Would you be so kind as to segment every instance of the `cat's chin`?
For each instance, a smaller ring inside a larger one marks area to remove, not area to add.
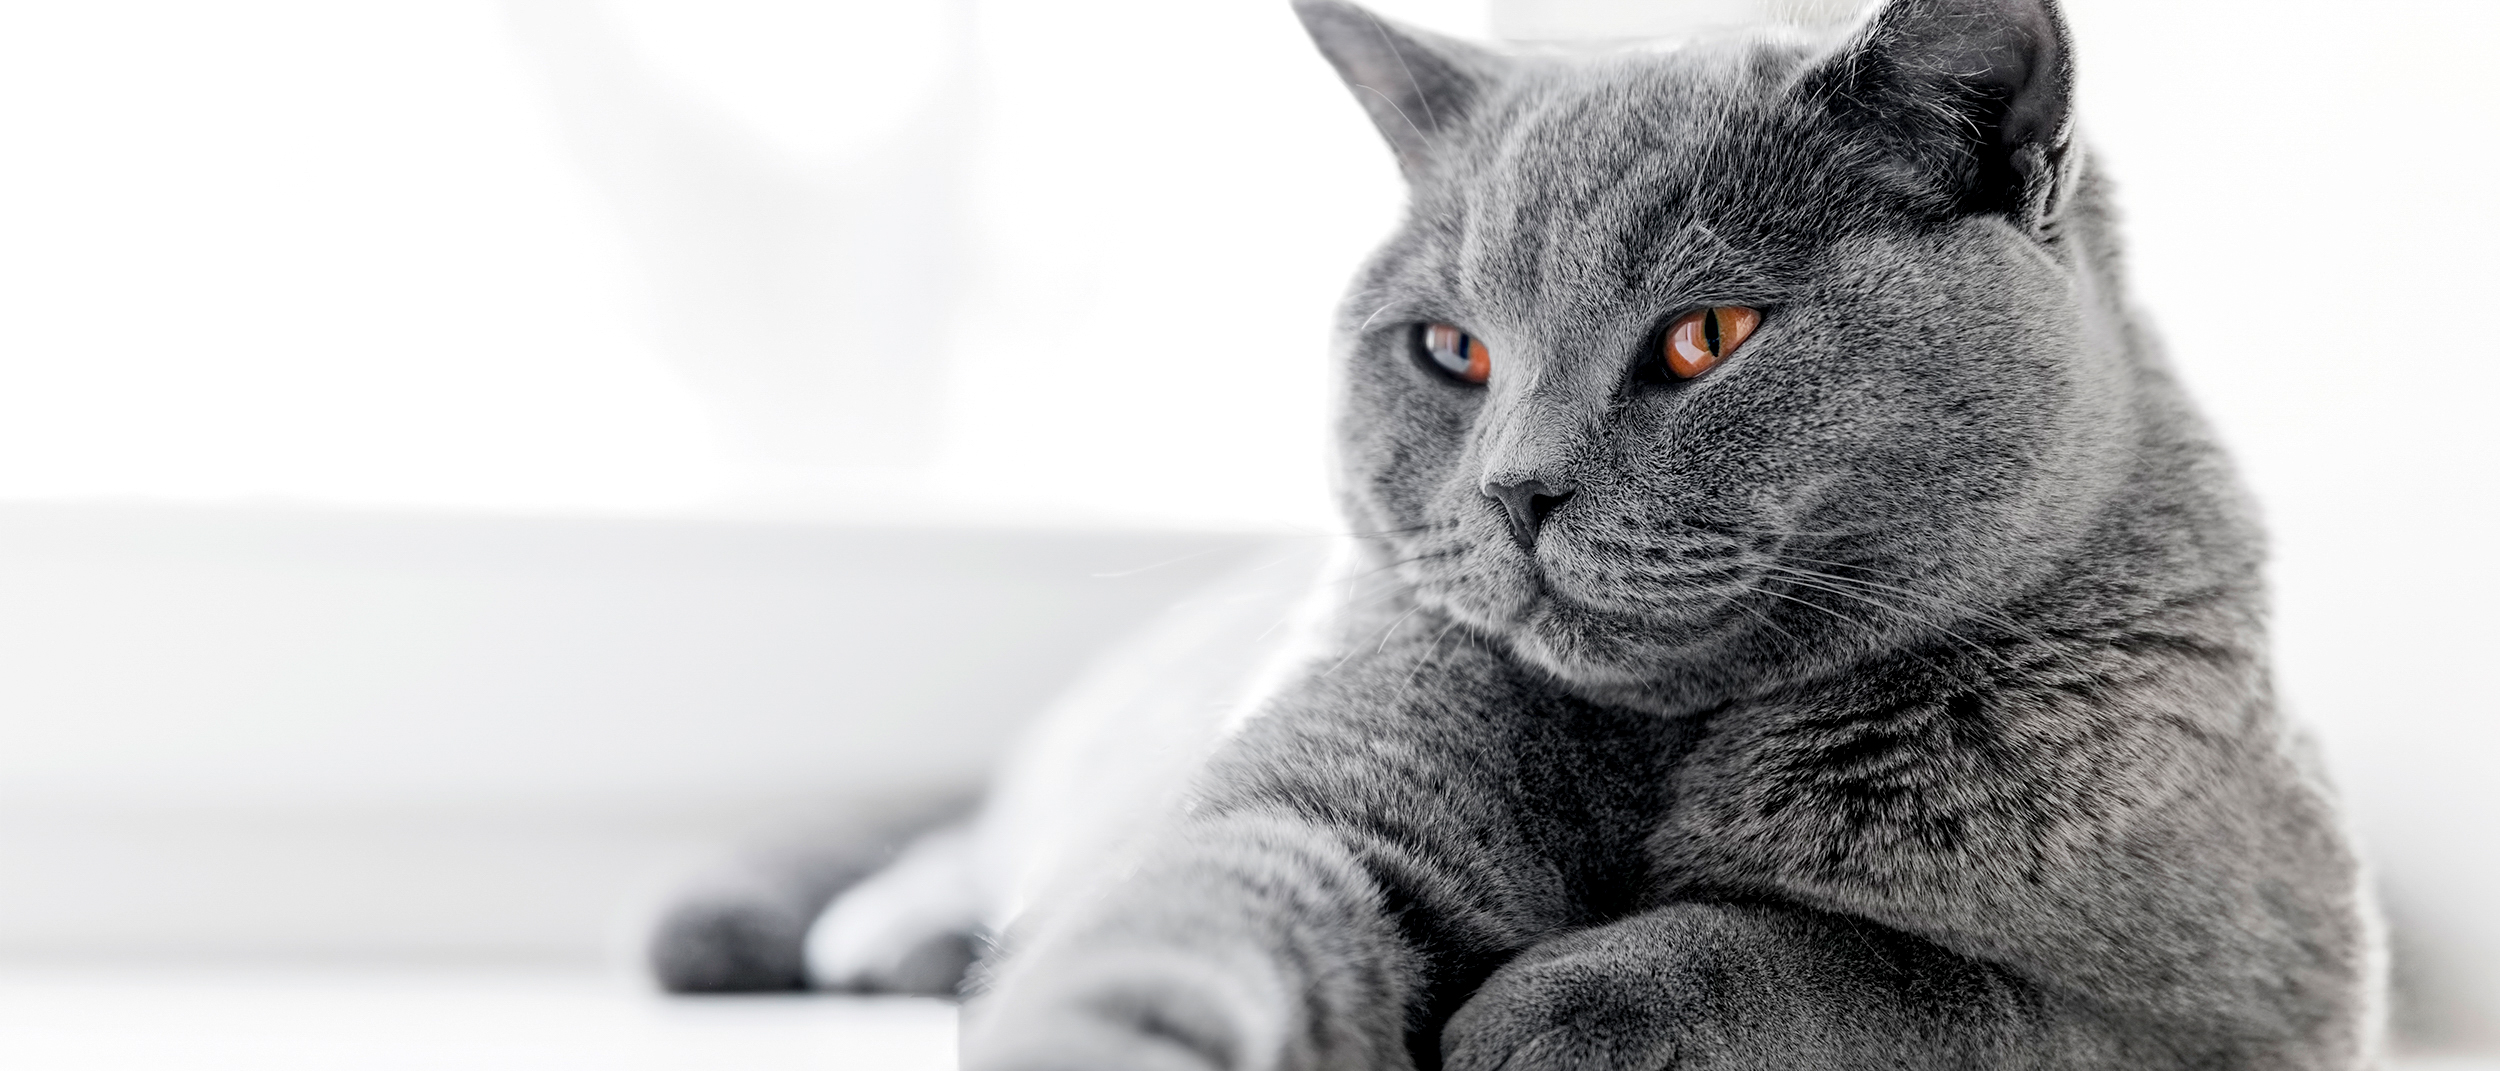
[[[1733,604],[1674,620],[1633,619],[1589,608],[1549,591],[1537,598],[1524,614],[1500,631],[1517,657],[1541,669],[1572,690],[1613,703],[1665,713],[1682,713],[1711,703],[1728,686],[1744,621]]]
[[[1679,713],[1710,704],[1743,676],[1744,644],[1752,622],[1734,598],[1689,589],[1678,599],[1653,598],[1625,606],[1584,594],[1580,575],[1517,552],[1504,540],[1489,540],[1418,570],[1414,588],[1424,604],[1476,632],[1503,641],[1517,658],[1585,697],[1661,713]]]

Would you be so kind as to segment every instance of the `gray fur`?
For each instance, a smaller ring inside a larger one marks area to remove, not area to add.
[[[2375,1059],[2376,956],[2333,801],[2274,705],[2265,653],[2260,533],[2226,463],[2125,299],[2106,189],[2070,134],[2071,50],[2048,0],[1898,0],[1834,46],[1766,36],[1588,58],[1510,57],[1392,27],[1336,0],[1298,0],[1297,10],[1395,147],[1413,186],[1409,218],[1361,273],[1342,311],[1341,499],[1389,596],[1355,617],[1338,660],[1284,694],[1215,757],[1194,801],[1134,873],[1036,913],[969,1019],[965,1065],[984,1071],[1060,1069],[2355,1068]],[[1767,309],[1760,332],[1722,367],[1686,383],[1641,374],[1660,325],[1686,309],[1726,303]],[[1413,354],[1418,324],[1456,322],[1492,345],[1493,381],[1477,388],[1435,374]],[[1569,494],[1524,548],[1488,489],[1532,480]]]

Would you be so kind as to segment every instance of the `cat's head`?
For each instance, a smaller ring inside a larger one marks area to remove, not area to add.
[[[1836,41],[1774,33],[1591,56],[1507,55],[1393,25],[1338,0],[1296,0],[1300,16],[1389,141],[1411,186],[1408,219],[1361,273],[1342,311],[1341,492],[1350,521],[1428,604],[1577,686],[1666,709],[1707,700],[1759,665],[1836,664],[1990,608],[2049,575],[2088,514],[2117,490],[2128,432],[2133,361],[2068,115],[2072,80],[2066,31],[2050,0],[1897,0]]]

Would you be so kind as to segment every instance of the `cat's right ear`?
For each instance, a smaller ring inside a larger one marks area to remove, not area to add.
[[[2074,78],[2070,37],[2057,0],[1887,0],[1850,43],[1805,80],[1806,91],[1858,127],[1883,139],[1960,210],[2002,212],[2037,231],[2051,224],[2075,181],[2071,110]]]
[[[1495,53],[1456,40],[1395,24],[1345,0],[1293,0],[1294,10],[1324,56],[1335,67],[1397,155],[1403,172],[1412,180],[1426,168],[1447,132],[1454,131],[1499,77],[1505,60]]]

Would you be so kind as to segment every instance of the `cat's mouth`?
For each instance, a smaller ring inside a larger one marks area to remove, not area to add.
[[[1753,542],[1720,535],[1636,543],[1598,541],[1559,535],[1529,550],[1506,541],[1485,541],[1439,558],[1418,586],[1428,601],[1473,629],[1509,640],[1521,656],[1567,680],[1598,686],[1630,685],[1677,673],[1715,652],[1754,621],[1745,604],[1764,576]]]
[[[1750,621],[1740,603],[1727,599],[1673,618],[1626,615],[1592,607],[1550,588],[1502,635],[1518,656],[1573,686],[1603,692],[1642,694],[1653,687],[1689,677],[1725,661],[1725,644],[1742,633]]]
[[[1737,590],[1683,589],[1653,591],[1646,599],[1594,596],[1554,579],[1549,572],[1536,600],[1517,623],[1518,628],[1614,634],[1649,648],[1682,647],[1705,641],[1744,617],[1740,597],[1747,587],[1737,584]]]

